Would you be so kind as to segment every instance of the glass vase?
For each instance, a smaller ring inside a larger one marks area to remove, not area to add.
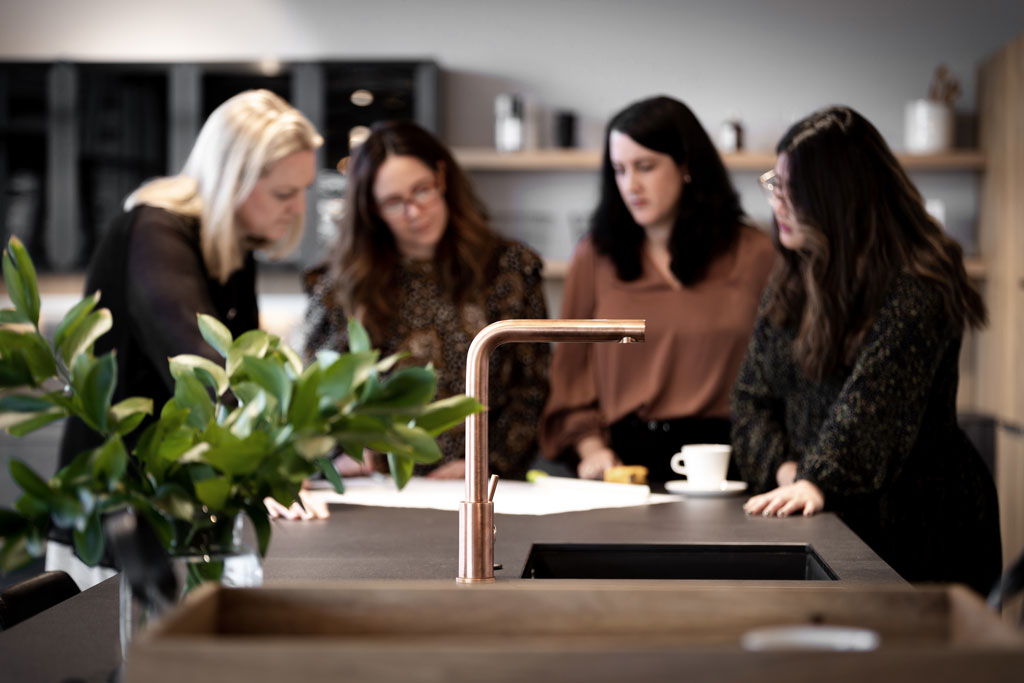
[[[226,587],[253,587],[263,585],[263,573],[261,559],[256,549],[250,544],[243,542],[243,528],[244,516],[240,515],[235,521],[231,545],[200,550],[188,550],[170,555],[170,562],[177,589],[175,600],[179,601],[189,592],[204,582],[215,581]],[[123,573],[119,577],[119,594],[120,612],[119,631],[122,656],[126,656],[129,645],[134,633],[159,616],[160,609],[140,604],[133,594],[132,585]]]

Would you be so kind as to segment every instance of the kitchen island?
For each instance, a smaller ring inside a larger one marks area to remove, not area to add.
[[[496,563],[500,561],[497,588],[531,583],[517,579],[533,543],[671,543],[810,544],[834,573],[838,580],[813,582],[816,588],[841,591],[869,586],[906,588],[907,584],[831,513],[808,518],[772,519],[747,517],[742,511],[742,498],[684,499],[672,503],[541,516],[497,515]],[[264,564],[266,585],[271,588],[313,582],[328,586],[335,580],[367,580],[367,590],[381,590],[381,582],[416,579],[441,587],[454,587],[457,562],[457,514],[450,511],[334,505],[330,520],[310,522],[276,522],[270,550]],[[116,577],[0,634],[0,659],[4,664],[4,680],[107,680],[120,661],[117,631],[118,583]],[[812,582],[786,581],[742,582],[742,586],[777,586],[782,593]],[[1015,666],[1024,660],[1019,653],[1010,653],[998,666]],[[535,581],[534,586],[580,584],[584,581]],[[652,584],[731,585],[715,582],[648,582]],[[452,588],[486,594],[488,586]],[[549,643],[549,658],[559,651],[558,640]],[[591,582],[596,591],[603,582]],[[489,677],[481,670],[480,680]]]

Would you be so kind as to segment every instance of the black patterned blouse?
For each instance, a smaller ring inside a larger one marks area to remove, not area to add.
[[[811,381],[801,372],[793,357],[794,329],[778,329],[763,315],[759,316],[747,354],[732,392],[732,440],[737,464],[755,494],[775,489],[775,472],[788,459],[798,463],[797,478],[813,482],[824,492],[826,509],[833,511],[907,581],[963,582],[986,594],[1000,572],[1001,552],[996,492],[991,474],[955,420],[961,335],[948,327],[939,292],[922,280],[907,274],[897,277],[852,366],[843,374],[823,382]]]
[[[490,269],[487,286],[478,302],[458,306],[442,292],[432,262],[404,262],[398,277],[400,297],[396,315],[384,340],[372,340],[383,356],[404,350],[411,355],[398,366],[434,364],[438,377],[437,399],[465,392],[465,366],[468,349],[475,335],[489,323],[506,319],[547,317],[541,277],[541,258],[520,243],[508,241],[500,247]],[[510,343],[497,348],[490,359],[489,433],[490,469],[504,478],[523,478],[537,450],[537,428],[548,390],[549,344]],[[309,272],[306,279],[309,302],[306,318],[306,357],[324,348],[340,351],[347,349],[347,314],[337,302],[335,286],[322,266]],[[444,459],[433,466],[416,465],[416,474],[424,474],[440,464],[465,457],[464,427],[458,426],[437,438]]]

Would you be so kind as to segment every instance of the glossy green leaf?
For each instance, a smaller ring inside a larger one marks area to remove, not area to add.
[[[295,444],[296,451],[305,459],[311,461],[326,455],[335,447],[336,443],[332,437],[324,435],[318,435],[298,439]]]
[[[434,402],[427,406],[422,413],[415,418],[414,424],[428,432],[431,436],[435,437],[451,428],[463,423],[467,416],[486,410],[476,399],[463,395],[457,395]]]
[[[260,330],[251,330],[242,334],[232,343],[227,356],[226,370],[229,377],[233,377],[241,364],[243,357],[248,356],[262,358],[266,353],[270,345],[270,334]]]
[[[214,404],[208,392],[194,374],[185,372],[178,375],[175,384],[174,403],[181,408],[190,410],[185,423],[198,430],[203,429],[214,418]]]
[[[215,382],[210,384],[204,378],[196,376],[205,384],[216,390],[216,395],[220,396],[229,389],[229,383],[227,373],[222,367],[206,358],[195,355],[182,354],[169,359],[170,369],[172,375],[176,380],[181,373],[194,373],[194,369],[203,369]]]
[[[349,350],[354,353],[366,352],[371,350],[371,344],[368,333],[365,328],[359,321],[354,318],[350,318],[348,322],[348,332]]]
[[[194,442],[194,432],[186,427],[181,427],[166,434],[157,447],[157,452],[160,459],[167,461],[176,461],[187,451],[191,448]]]
[[[316,463],[318,467],[323,474],[326,480],[331,483],[335,491],[340,494],[344,494],[344,487],[343,482],[337,470],[334,466],[330,458],[325,457],[317,459]]]
[[[335,401],[346,401],[353,398],[356,390],[370,378],[376,374],[375,365],[378,354],[375,351],[360,353],[344,354],[333,364],[324,370],[320,386],[321,394],[330,398]]]
[[[19,388],[26,386],[35,386],[36,382],[25,354],[20,348],[12,351],[6,351],[0,359],[0,388],[10,387]]]
[[[265,390],[268,395],[275,398],[279,410],[286,412],[291,401],[292,384],[285,371],[280,364],[272,359],[247,356],[242,359],[241,366],[246,375],[254,382]]]
[[[23,315],[31,323],[35,323],[30,315],[30,308],[28,304],[26,289],[24,281],[15,264],[14,260],[12,259],[9,251],[5,250],[2,256],[2,264],[3,276],[7,289],[7,293],[17,311]]]
[[[45,396],[37,396],[13,394],[10,394],[0,397],[0,412],[10,412],[33,413],[47,410],[53,407],[53,403],[45,398]]]
[[[101,309],[87,314],[75,328],[70,333],[59,348],[61,356],[66,364],[70,367],[74,362],[77,356],[90,350],[97,339],[110,330],[113,323],[112,315],[108,309]]]
[[[400,352],[388,356],[376,363],[376,368],[379,374],[384,374],[388,372],[400,361],[410,356],[409,352]]]
[[[412,447],[414,452],[413,460],[418,463],[428,464],[436,462],[441,458],[442,454],[434,438],[421,428],[395,424],[393,429],[405,443]]]
[[[293,398],[288,411],[288,422],[298,430],[302,430],[317,418],[320,397],[319,388],[321,377],[321,370],[316,364],[312,364],[296,381]]]
[[[50,516],[55,526],[62,529],[73,529],[79,531],[84,531],[88,522],[84,508],[78,497],[62,492],[54,492],[52,497],[47,503],[50,509]]]
[[[24,493],[15,503],[15,508],[17,512],[37,525],[45,524],[49,518],[50,508],[46,502],[28,493]]]
[[[268,548],[271,534],[271,529],[268,512],[261,500],[256,504],[246,507],[246,514],[252,522],[256,534],[260,557],[265,556]]]
[[[223,442],[211,448],[203,454],[202,460],[228,476],[242,476],[250,474],[258,468],[263,460],[268,454],[268,438],[265,433],[257,432],[247,438]]]
[[[15,236],[11,236],[8,247],[14,258],[24,289],[24,295],[26,306],[25,312],[34,326],[38,327],[40,304],[36,271],[33,263],[23,243]]]
[[[60,349],[67,339],[96,306],[100,299],[100,292],[97,291],[81,300],[68,311],[58,325],[54,334],[53,343],[54,348]]]
[[[20,357],[28,367],[33,378],[27,383],[38,384],[51,377],[56,373],[56,362],[48,344],[42,336],[34,330],[22,332],[11,329],[0,329],[0,349],[5,357]]]
[[[95,566],[102,558],[104,547],[104,539],[99,514],[90,515],[84,531],[75,530],[73,536],[75,549],[82,561],[89,566]]]
[[[50,409],[36,413],[30,414],[23,414],[27,418],[13,424],[5,425],[6,431],[11,435],[20,438],[55,421],[67,417],[67,413],[62,408],[51,407]]]
[[[30,321],[26,315],[15,309],[0,309],[0,325],[9,324],[17,324],[30,323]]]
[[[227,357],[232,345],[233,341],[232,335],[228,328],[218,319],[207,314],[197,314],[198,323],[201,335],[206,342],[225,358]]]
[[[410,460],[406,458],[401,458],[392,453],[388,453],[387,457],[392,477],[395,482],[398,489],[403,489],[413,475],[414,469],[414,463]]]
[[[435,395],[437,380],[434,371],[420,367],[410,367],[398,371],[384,381],[370,394],[364,396],[358,407],[358,412],[366,412],[413,416],[419,414],[421,410]]]
[[[123,478],[127,469],[128,455],[120,436],[114,435],[105,441],[101,446],[97,448],[92,459],[92,469],[94,477],[98,480],[106,483],[106,489],[112,491]]]
[[[97,426],[99,431],[103,433],[107,432],[107,421],[117,380],[117,367],[113,353],[108,353],[98,359],[86,375],[83,386],[80,387],[80,395],[85,415]]]
[[[261,388],[237,413],[238,417],[234,419],[230,427],[230,432],[239,438],[243,439],[249,436],[257,422],[267,408],[267,395]]]
[[[285,357],[287,364],[287,369],[288,367],[296,378],[303,373],[303,365],[301,359],[297,353],[289,345],[282,343],[278,345],[278,351]]]
[[[29,564],[34,559],[27,549],[26,534],[25,532],[11,536],[3,538],[3,544],[0,550],[0,570],[4,573],[12,572],[22,568]]]
[[[138,397],[132,397],[121,401],[111,407],[109,418],[111,423],[116,425],[116,433],[123,435],[128,434],[136,428],[147,415],[152,415],[153,409],[153,399]]]
[[[41,478],[27,465],[17,458],[11,458],[9,465],[9,469],[12,478],[24,492],[44,502],[48,502],[52,500],[54,496],[53,492],[47,483]]]
[[[201,502],[214,512],[223,509],[231,489],[231,482],[229,478],[225,477],[218,477],[194,483],[197,496]]]

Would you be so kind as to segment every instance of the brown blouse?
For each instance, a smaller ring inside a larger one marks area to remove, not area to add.
[[[643,420],[661,420],[688,417],[729,417],[729,393],[747,348],[759,302],[776,256],[770,237],[755,228],[743,226],[734,248],[713,262],[706,278],[694,287],[681,287],[665,278],[645,253],[642,276],[628,283],[618,279],[613,261],[597,252],[588,236],[579,244],[570,266],[563,297],[562,318],[613,318],[646,319],[646,342],[633,345],[565,343],[555,345],[550,378],[551,392],[541,421],[540,446],[545,457],[554,458],[587,436],[600,435],[608,442],[607,427],[633,412]]]
[[[541,278],[542,263],[538,255],[520,243],[507,241],[500,247],[489,268],[487,285],[475,300],[458,305],[444,292],[431,262],[403,262],[398,278],[399,302],[384,339],[371,339],[384,356],[401,351],[410,353],[398,366],[433,364],[438,376],[437,400],[465,392],[465,372],[468,347],[477,333],[489,323],[506,319],[547,317]],[[490,365],[490,398],[484,402],[488,405],[489,460],[492,471],[506,478],[523,478],[537,448],[537,423],[547,395],[547,374],[550,352],[548,344],[519,343],[502,345],[492,353]],[[347,313],[337,302],[337,287],[324,266],[309,272],[305,281],[310,299],[306,317],[306,356],[311,356],[319,349],[347,350]],[[423,474],[440,464],[464,457],[464,427],[459,426],[440,435],[437,441],[443,453],[442,461],[433,466],[416,465],[416,474]]]

